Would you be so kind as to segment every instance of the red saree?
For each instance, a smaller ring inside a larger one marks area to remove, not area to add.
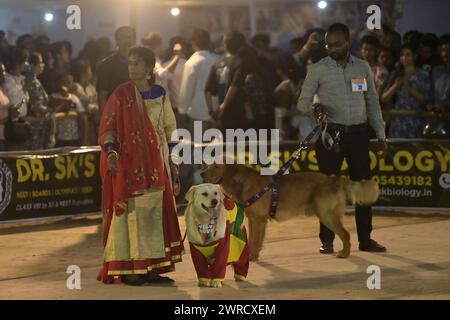
[[[130,259],[104,262],[97,279],[105,283],[112,283],[115,276],[129,274],[141,274],[152,271],[158,273],[162,273],[174,270],[174,263],[181,261],[181,256],[183,249],[172,188],[162,157],[155,128],[149,116],[136,97],[136,89],[133,83],[130,81],[117,87],[108,100],[104,108],[100,123],[99,134],[99,143],[101,147],[100,170],[103,186],[102,203],[103,219],[103,244],[105,248],[114,214],[120,216],[127,213],[127,205],[129,199],[142,195],[148,190],[164,190],[162,200],[162,226],[165,248],[165,257],[148,259]],[[107,169],[107,153],[110,149],[115,151],[119,154],[118,169],[114,174]]]

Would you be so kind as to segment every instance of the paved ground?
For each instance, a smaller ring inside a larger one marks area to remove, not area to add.
[[[388,247],[388,254],[374,254],[357,251],[353,216],[346,216],[345,224],[351,231],[354,245],[351,257],[344,260],[318,254],[318,225],[315,217],[305,217],[281,224],[273,223],[269,225],[268,236],[259,262],[251,263],[248,281],[238,284],[232,278],[232,268],[228,269],[227,278],[223,289],[197,288],[195,273],[189,253],[184,256],[184,260],[171,275],[176,281],[176,287],[130,287],[123,285],[102,285],[95,280],[101,260],[102,253],[98,218],[71,220],[45,225],[10,228],[0,228],[0,299],[450,299],[450,218],[440,215],[418,215],[405,217],[399,216],[374,216],[374,238]],[[81,290],[67,290],[65,269],[70,265],[79,265],[82,271]],[[369,275],[365,272],[370,264],[381,267],[381,290],[367,290],[366,282]],[[184,220],[180,218],[181,227],[184,232]]]

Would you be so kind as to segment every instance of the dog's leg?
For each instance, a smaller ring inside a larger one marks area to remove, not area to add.
[[[261,250],[262,250],[263,244],[265,237],[266,228],[267,224],[267,218],[263,217],[265,218],[254,218],[253,223],[252,230],[253,236],[252,234],[250,235],[251,241],[253,241],[250,245],[250,251],[251,249],[250,257],[250,261],[257,261]]]
[[[341,240],[343,244],[343,249],[337,253],[337,258],[347,258],[350,254],[350,235],[348,231],[344,227],[342,221],[345,212],[345,208],[338,206],[337,208],[333,209],[324,210],[319,213],[320,220],[325,226],[338,235]]]
[[[337,253],[337,258],[347,258],[350,254],[350,250],[351,246],[350,241],[350,235],[348,231],[344,228],[342,221],[342,219],[338,217],[335,217],[334,225],[334,229],[333,231],[338,235],[341,240],[343,244],[343,249]]]

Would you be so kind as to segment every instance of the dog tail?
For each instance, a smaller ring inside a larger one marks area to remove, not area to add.
[[[340,177],[342,183],[346,197],[346,199],[354,205],[356,204],[361,205],[369,205],[375,203],[379,196],[379,189],[378,185],[375,181],[371,180],[364,180],[356,182],[344,177]]]

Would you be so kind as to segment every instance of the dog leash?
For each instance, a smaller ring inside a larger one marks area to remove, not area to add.
[[[279,180],[292,165],[301,155],[301,151],[308,148],[311,141],[314,137],[322,128],[322,124],[325,123],[324,129],[322,131],[322,135],[326,132],[327,126],[327,122],[325,117],[322,122],[316,126],[300,144],[298,148],[294,152],[289,160],[273,175],[272,179],[263,189],[252,196],[241,205],[246,208],[253,204],[263,196],[270,190],[272,190],[271,201],[269,215],[272,219],[275,217],[277,208],[279,195],[278,188],[278,184]]]

